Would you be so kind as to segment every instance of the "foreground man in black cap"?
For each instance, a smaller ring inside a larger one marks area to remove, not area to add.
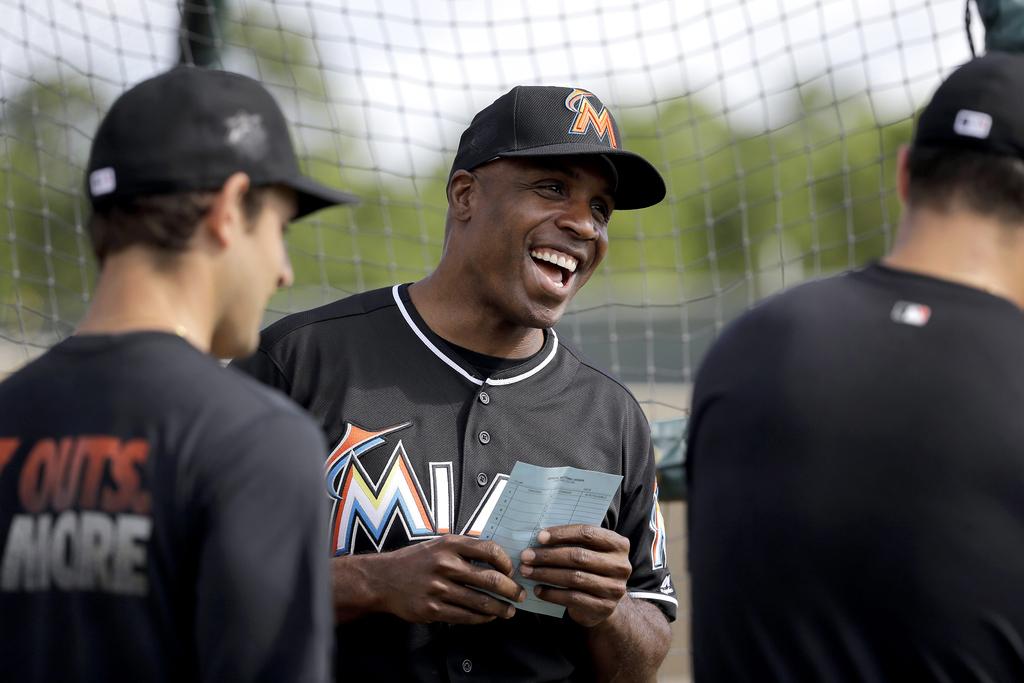
[[[692,574],[694,671],[696,681],[1024,681],[1024,419],[1024,134],[1020,95],[1024,90],[1024,56],[994,53],[962,66],[940,87],[920,117],[912,146],[898,155],[897,190],[906,207],[895,246],[882,262],[836,278],[798,287],[755,308],[730,327],[712,349],[697,377],[690,429],[690,566]]]
[[[666,653],[677,601],[666,565],[664,527],[658,507],[649,429],[639,405],[626,388],[564,347],[553,330],[573,296],[594,273],[608,248],[608,223],[614,209],[638,209],[662,200],[666,188],[649,162],[622,149],[619,129],[600,101],[588,91],[557,87],[517,87],[480,112],[463,135],[450,177],[444,254],[435,272],[419,282],[366,293],[281,320],[264,332],[258,354],[241,365],[261,379],[282,389],[314,414],[335,446],[327,456],[326,485],[334,505],[331,532],[338,653],[337,680],[401,680],[572,681],[652,679]],[[526,612],[473,588],[519,602],[525,591],[512,579],[512,561],[496,543],[478,539],[516,460],[543,466],[572,466],[623,475],[623,482],[601,526],[561,526],[540,533],[544,547],[524,552],[522,575],[544,584],[540,597],[568,608],[563,619]]]
[[[241,374],[221,367],[215,358],[247,355],[255,349],[262,312],[273,291],[293,277],[281,235],[288,220],[351,198],[301,177],[283,116],[270,94],[254,80],[225,72],[180,68],[139,84],[117,99],[96,133],[86,178],[94,211],[88,229],[101,268],[94,298],[76,333],[0,385],[0,676],[6,681],[319,681],[328,677],[332,644],[328,558],[323,550],[327,511],[318,496],[324,441],[316,426],[290,402]]]

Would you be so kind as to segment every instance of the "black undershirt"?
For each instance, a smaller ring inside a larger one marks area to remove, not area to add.
[[[482,377],[488,377],[502,371],[531,361],[537,354],[524,358],[504,358],[484,354],[459,346],[445,339],[447,345],[464,360],[472,366]]]
[[[507,369],[530,362],[540,351],[525,358],[505,358],[480,353],[460,346],[436,334],[418,312],[409,294],[408,285],[399,288],[399,293],[410,314],[418,325],[436,345],[437,341],[441,341],[466,362],[473,367],[480,376],[485,378]]]

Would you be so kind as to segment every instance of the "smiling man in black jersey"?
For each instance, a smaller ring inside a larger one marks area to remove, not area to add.
[[[313,413],[333,443],[324,471],[333,509],[331,535],[338,656],[337,680],[389,680],[588,681],[624,675],[637,680],[652,678],[666,653],[677,601],[665,561],[664,526],[659,512],[649,429],[641,409],[629,391],[562,344],[552,328],[604,258],[612,210],[644,208],[661,200],[666,190],[658,172],[641,157],[622,149],[620,133],[608,109],[588,90],[557,87],[516,87],[480,112],[463,135],[450,177],[444,253],[436,271],[417,283],[364,293],[278,322],[265,331],[257,354],[239,365],[262,380],[280,388]],[[516,602],[523,591],[511,577],[512,562],[496,544],[478,538],[516,460],[543,466],[573,466],[623,475],[623,484],[601,526],[555,527],[540,535],[544,546],[524,553],[522,574],[549,586],[540,597],[568,607],[562,620],[525,612],[472,588],[481,588]]]
[[[896,187],[905,209],[893,251],[880,262],[832,279],[803,285],[761,304],[732,324],[711,350],[697,376],[688,444],[694,671],[696,681],[1024,681],[1024,419],[1024,118],[1019,101],[1024,88],[1024,55],[992,53],[961,66],[938,89],[920,117],[911,147],[899,152]]]

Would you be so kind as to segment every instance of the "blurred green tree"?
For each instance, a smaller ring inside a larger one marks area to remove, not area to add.
[[[82,197],[82,171],[90,137],[98,119],[98,110],[90,90],[83,84],[51,80],[39,82],[3,102],[0,124],[0,194],[5,204],[0,216],[0,329],[15,330],[19,339],[30,340],[39,337],[51,340],[68,334],[83,311],[93,278],[94,265],[84,228]]]

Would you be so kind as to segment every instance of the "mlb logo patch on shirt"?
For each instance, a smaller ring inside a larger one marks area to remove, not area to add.
[[[917,303],[905,301],[897,301],[891,312],[891,318],[893,322],[919,327],[924,327],[928,322],[931,315],[931,310],[929,306]]]

